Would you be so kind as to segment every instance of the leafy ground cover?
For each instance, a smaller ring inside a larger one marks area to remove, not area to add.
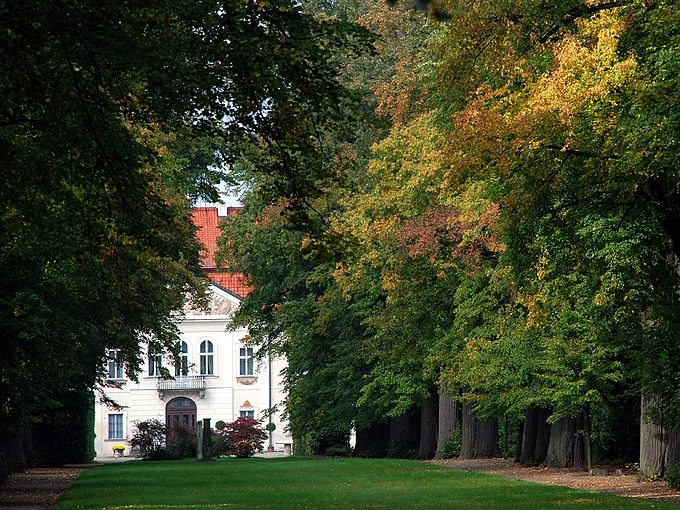
[[[420,462],[383,459],[316,459],[290,457],[281,459],[225,459],[202,463],[191,460],[167,462],[130,462],[86,471],[59,500],[56,510],[83,509],[207,509],[230,508],[277,509],[300,508],[329,509],[371,508],[412,509],[470,508],[537,509],[605,508],[610,509],[659,508],[680,508],[680,505],[620,498],[604,494],[538,484],[480,473],[461,472]]]

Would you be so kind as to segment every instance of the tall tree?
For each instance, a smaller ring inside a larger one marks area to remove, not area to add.
[[[304,223],[309,216],[301,204],[318,194],[317,184],[334,176],[323,162],[326,155],[318,133],[324,129],[340,129],[351,113],[352,94],[338,82],[337,53],[370,50],[367,31],[337,20],[319,20],[304,12],[297,2],[179,1],[49,1],[4,1],[0,7],[0,140],[2,188],[0,192],[0,329],[3,335],[0,356],[0,435],[4,468],[23,466],[21,440],[30,418],[66,404],[64,394],[89,388],[105,379],[104,363],[110,349],[134,379],[146,343],[172,350],[177,337],[178,314],[187,299],[201,302],[205,285],[190,217],[191,201],[200,196],[215,197],[213,186],[226,176],[216,169],[235,162],[243,153],[257,154],[263,193],[272,200],[285,195],[288,207]],[[52,391],[54,381],[64,385]]]

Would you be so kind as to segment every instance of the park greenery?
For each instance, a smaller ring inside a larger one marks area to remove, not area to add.
[[[179,423],[166,424],[157,419],[150,419],[135,423],[132,432],[132,436],[128,442],[131,448],[135,450],[142,460],[178,460],[184,458],[197,458],[197,440],[195,428]]]
[[[275,459],[252,458],[246,459],[224,458],[208,463],[190,460],[166,462],[128,462],[85,471],[59,499],[56,510],[83,509],[118,509],[175,508],[210,509],[247,503],[249,508],[308,508],[321,509],[357,508],[432,509],[450,508],[471,509],[482,508],[527,509],[575,509],[596,508],[609,509],[678,508],[677,504],[620,497],[594,492],[527,482],[493,475],[458,471],[425,463],[391,459],[313,459],[294,456]]]
[[[216,185],[232,178],[224,171],[247,154],[260,160],[253,174],[261,176],[258,190],[271,201],[287,200],[302,220],[306,211],[300,204],[319,196],[314,184],[325,177],[316,129],[341,132],[352,124],[356,95],[337,79],[340,56],[370,52],[372,36],[362,27],[331,18],[316,19],[293,0],[266,2],[171,0],[144,2],[134,0],[9,0],[0,2],[0,388],[0,476],[31,463],[45,465],[87,461],[93,457],[93,389],[106,382],[105,366],[114,357],[134,381],[147,349],[177,354],[178,322],[187,301],[198,307],[205,303],[206,278],[200,267],[199,247],[191,220],[191,207],[196,198],[217,199]]]
[[[235,421],[227,423],[221,422],[216,423],[216,430],[214,433],[215,443],[212,449],[212,454],[216,456],[234,456],[238,458],[247,458],[253,456],[255,453],[264,451],[264,444],[268,436],[261,424],[261,422],[249,417],[239,417]]]
[[[460,431],[460,456],[479,457],[513,454],[519,462],[583,468],[602,461],[639,462],[644,475],[660,475],[680,459],[679,309],[680,205],[679,148],[680,6],[669,0],[505,0],[418,2],[414,5],[382,1],[196,0],[7,0],[0,3],[0,331],[0,474],[34,463],[76,462],[91,457],[92,389],[105,382],[105,361],[114,355],[134,380],[147,349],[176,352],[177,328],[185,303],[204,304],[206,283],[189,214],[195,198],[215,199],[219,182],[240,193],[243,211],[223,222],[219,258],[224,268],[245,274],[252,289],[235,315],[234,326],[247,326],[260,355],[285,355],[286,414],[298,453],[349,454],[349,431],[356,431],[355,455],[431,458]],[[55,443],[74,445],[51,458]]]
[[[132,449],[136,450],[141,459],[150,461],[169,460],[175,460],[197,457],[197,437],[196,432],[192,427],[179,423],[166,424],[157,419],[142,420],[135,423],[131,437],[128,443]],[[247,458],[264,449],[264,443],[268,436],[258,420],[247,417],[241,417],[232,422],[216,421],[215,430],[211,430],[210,453],[203,452],[204,458],[227,456],[234,456],[240,458]]]
[[[220,253],[224,265],[246,275],[253,290],[238,310],[234,324],[247,327],[261,354],[285,354],[286,411],[298,453],[347,454],[349,430],[356,430],[355,455],[432,458],[460,426],[462,458],[513,454],[518,462],[585,468],[596,462],[639,462],[643,475],[661,475],[680,457],[679,310],[680,202],[679,153],[680,5],[666,0],[439,2],[438,13],[375,1],[310,2],[308,7],[319,15],[356,22],[379,35],[376,54],[365,54],[344,64],[342,79],[365,99],[367,118],[349,138],[345,132],[319,129],[332,179],[318,179],[304,204],[307,214],[291,213],[291,201],[273,201],[260,174],[261,154],[248,154],[234,166],[232,175],[242,181],[243,212],[224,221]]]

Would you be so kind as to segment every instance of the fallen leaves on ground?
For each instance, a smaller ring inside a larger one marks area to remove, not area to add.
[[[587,472],[582,470],[550,468],[542,467],[527,467],[516,463],[511,459],[448,459],[431,461],[438,465],[466,471],[482,472],[520,479],[528,481],[552,485],[567,486],[572,488],[597,491],[620,496],[642,498],[669,502],[680,503],[680,492],[669,488],[666,482],[661,480],[645,480],[639,481],[635,475],[631,473],[616,474],[616,468],[610,470],[610,476],[589,476]]]

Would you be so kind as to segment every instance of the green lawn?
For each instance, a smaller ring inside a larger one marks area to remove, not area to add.
[[[56,510],[79,509],[217,509],[223,508],[272,509],[350,509],[354,508],[417,509],[546,509],[599,508],[603,509],[676,508],[680,506],[629,498],[619,498],[597,493],[531,483],[486,474],[461,472],[424,463],[398,460],[334,459],[315,460],[295,457],[274,459],[222,459],[212,462],[189,460],[173,462],[151,462],[133,461],[86,470],[60,500]]]

